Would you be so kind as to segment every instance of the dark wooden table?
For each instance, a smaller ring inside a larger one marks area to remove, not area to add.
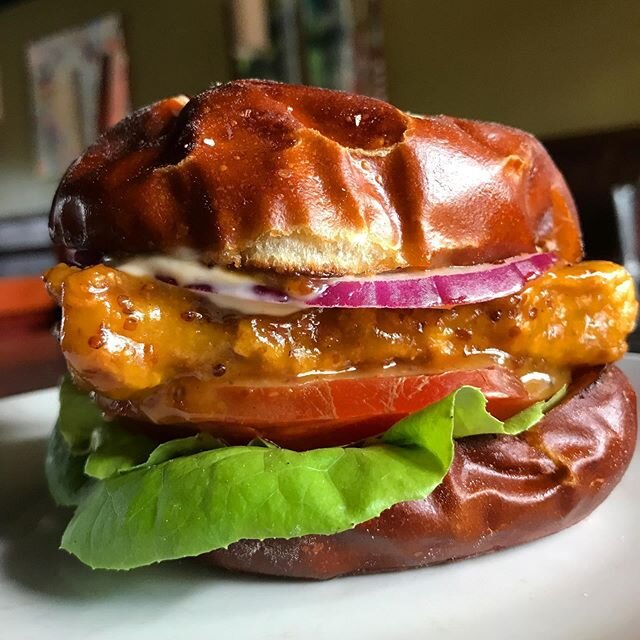
[[[65,369],[64,362],[59,346],[52,332],[59,318],[59,312],[54,302],[47,293],[41,278],[37,275],[11,278],[0,278],[0,397],[11,395],[56,385]]]
[[[64,360],[61,354],[59,345],[53,335],[51,329],[56,322],[55,313],[51,312],[44,317],[40,314],[36,316],[21,316],[13,318],[0,318],[0,397],[2,397],[56,385],[65,370]]]

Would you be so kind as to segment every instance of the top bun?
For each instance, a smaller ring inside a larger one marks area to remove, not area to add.
[[[411,116],[380,100],[323,89],[243,79],[214,87],[190,99],[179,97],[164,100],[137,111],[111,129],[68,168],[53,201],[50,224],[53,241],[64,248],[114,255],[167,252],[189,247],[207,264],[320,275],[371,274],[405,267],[430,268],[491,262],[534,251],[554,251],[567,262],[580,260],[582,248],[576,210],[566,184],[542,145],[531,135],[509,127],[443,116],[425,117]]]

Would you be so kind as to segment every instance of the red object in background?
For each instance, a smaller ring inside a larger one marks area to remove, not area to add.
[[[65,369],[64,362],[56,339],[52,334],[52,328],[57,319],[57,309],[54,302],[48,295],[40,277],[0,278],[0,397],[55,385]]]
[[[28,277],[6,278],[0,279],[0,322],[12,317],[22,317],[23,321],[32,322],[37,321],[39,317],[47,318],[55,307],[55,303],[46,291],[42,279],[36,275]]]

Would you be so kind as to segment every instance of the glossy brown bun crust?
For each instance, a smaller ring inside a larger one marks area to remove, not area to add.
[[[69,168],[54,198],[50,221],[53,242],[70,251],[89,252],[98,261],[105,254],[117,255],[191,248],[206,263],[297,273],[328,275],[374,273],[405,267],[424,268],[491,262],[538,250],[552,250],[571,263],[582,257],[581,239],[575,207],[564,180],[541,144],[529,134],[505,126],[442,116],[417,118],[376,99],[323,89],[244,79],[212,88],[190,99],[182,97],[163,100],[137,112],[111,129]]]
[[[600,504],[620,480],[630,461],[635,446],[637,425],[635,393],[623,373],[614,366],[586,371],[574,383],[567,398],[535,427],[518,438],[482,436],[458,441],[452,469],[438,489],[425,500],[398,504],[355,529],[331,536],[312,535],[288,540],[241,541],[224,550],[206,554],[203,558],[211,563],[233,570],[291,577],[325,579],[346,574],[382,572],[423,566],[486,553],[526,542],[557,532],[581,520]]]

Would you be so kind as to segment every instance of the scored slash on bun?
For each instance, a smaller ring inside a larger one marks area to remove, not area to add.
[[[50,223],[53,242],[68,249],[115,255],[173,251],[188,247],[206,263],[316,275],[369,274],[407,267],[426,268],[491,262],[538,250],[556,251],[567,262],[579,261],[582,251],[577,214],[566,184],[541,144],[529,134],[504,126],[454,118],[411,116],[379,100],[335,91],[244,79],[212,88],[192,98],[170,98],[138,111],[106,133],[67,170],[53,201]]]
[[[289,540],[241,541],[224,550],[205,554],[204,560],[229,569],[292,577],[323,579],[354,573],[371,573],[424,566],[486,553],[530,541],[557,532],[583,519],[601,503],[620,480],[630,461],[634,450],[637,426],[635,393],[623,373],[613,365],[588,371],[575,380],[566,398],[537,425],[517,438],[482,436],[457,441],[453,466],[441,485],[425,500],[397,504],[374,519],[342,533],[328,536],[312,535]]]

